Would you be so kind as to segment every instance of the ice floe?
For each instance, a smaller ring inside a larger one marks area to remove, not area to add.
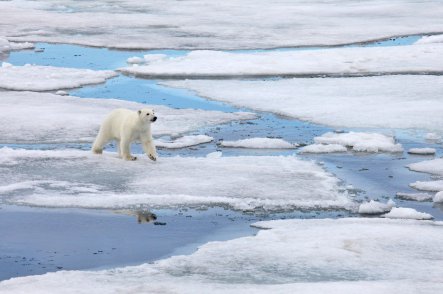
[[[407,220],[346,218],[346,219],[284,220],[260,222],[253,225],[268,230],[260,230],[256,235],[222,242],[211,242],[202,246],[193,254],[175,256],[149,264],[96,271],[62,271],[41,275],[16,278],[0,282],[0,293],[46,293],[55,289],[60,293],[210,293],[321,293],[344,294],[359,293],[369,294],[382,293],[419,293],[428,294],[443,292],[441,249],[443,245],[442,222]]]
[[[341,133],[329,132],[314,138],[314,141],[318,144],[338,144],[347,147],[352,147],[352,151],[363,152],[402,152],[403,150],[401,144],[395,143],[395,139],[392,137],[377,133],[353,132],[345,133]]]
[[[400,199],[406,200],[419,201],[431,201],[433,197],[432,195],[425,193],[408,193],[398,192],[397,194],[396,192],[396,197]]]
[[[316,123],[339,127],[423,129],[433,131],[443,129],[443,103],[440,96],[443,91],[443,76],[422,76],[398,75],[396,76],[345,78],[303,78],[259,81],[213,80],[192,80],[163,82],[164,85],[193,90],[203,97],[233,104],[239,107],[245,107],[256,110],[272,112],[278,114]]]
[[[428,173],[443,176],[443,158],[437,158],[439,159],[428,160],[416,163],[410,164],[406,167],[414,171]]]
[[[255,53],[237,53],[218,51],[193,51],[182,57],[174,57],[163,59],[157,62],[135,67],[125,67],[118,70],[124,73],[140,76],[155,77],[212,77],[216,78],[231,77],[301,76],[321,75],[356,76],[386,74],[413,73],[420,74],[424,72],[431,73],[443,73],[443,61],[440,57],[443,53],[443,44],[433,44],[431,45],[416,45],[393,47],[366,47],[340,48],[317,50],[302,50]]]
[[[69,142],[91,142],[97,134],[99,126],[106,115],[115,108],[126,108],[136,110],[147,106],[143,104],[113,99],[103,99],[81,98],[69,96],[61,96],[47,93],[4,91],[0,100],[0,105],[2,112],[0,119],[0,143],[46,143]],[[188,109],[174,109],[163,106],[154,106],[159,118],[153,126],[152,131],[155,136],[168,135],[174,136],[209,126],[221,124],[237,120],[252,119],[256,117],[254,113],[242,112],[228,113],[216,111],[212,111]],[[31,118],[24,120],[23,117]]]
[[[297,208],[313,209],[334,208],[349,208],[353,205],[345,192],[341,192],[339,180],[311,161],[304,161],[292,156],[286,157],[249,156],[241,157],[222,157],[214,156],[197,158],[189,157],[160,157],[156,163],[152,162],[145,156],[140,156],[136,162],[129,162],[119,159],[115,153],[106,153],[102,156],[93,154],[89,151],[69,150],[29,150],[5,148],[0,149],[0,192],[2,200],[9,203],[56,207],[117,208],[128,208],[140,205],[151,207],[218,205],[228,206],[240,210],[285,210]],[[77,191],[94,188],[94,193]]]
[[[441,191],[437,193],[436,194],[433,198],[433,202],[438,203],[443,203],[443,191]]]
[[[4,66],[0,67],[0,88],[11,90],[30,91],[45,91],[80,87],[84,85],[97,84],[105,82],[108,79],[116,76],[117,74],[113,71],[106,70],[97,71],[86,69],[65,68],[48,66],[27,65],[23,66]]]
[[[381,214],[387,212],[389,212],[395,205],[395,201],[394,203],[391,199],[386,203],[380,203],[382,202],[372,200],[369,202],[362,203],[359,207],[358,212],[361,214]]]
[[[213,141],[213,137],[212,137],[205,135],[191,135],[187,136],[184,136],[176,139],[172,141],[165,141],[161,139],[155,140],[155,145],[158,147],[166,148],[171,149],[175,149],[188,147],[210,142]]]
[[[424,155],[434,155],[436,153],[436,149],[434,148],[410,148],[408,151],[409,154]]]
[[[0,1],[0,35],[7,36],[9,40],[67,43],[132,49],[143,48],[219,48],[223,49],[242,48],[263,48],[286,47],[309,45],[330,45],[375,40],[393,37],[443,31],[443,24],[441,17],[443,10],[438,0],[418,2],[404,0],[398,1],[358,1],[342,0],[327,2],[318,0],[309,2],[280,0],[274,1],[271,6],[267,1],[244,0],[236,0],[225,2],[189,1],[173,1],[169,6],[160,1],[135,1],[129,0],[114,2],[110,6],[108,1],[89,2],[73,1]]]
[[[344,146],[339,144],[311,144],[300,148],[300,152],[303,153],[329,153],[342,152],[346,152],[347,150],[348,149]]]
[[[290,149],[295,148],[299,145],[297,144],[290,143],[282,139],[274,138],[247,138],[249,139],[244,139],[233,141],[224,140],[220,142],[220,146],[225,147],[250,148],[261,149]]]
[[[383,217],[387,218],[396,219],[407,219],[424,220],[428,220],[433,219],[433,216],[427,213],[419,212],[412,208],[395,207],[391,209],[389,213],[383,215]]]
[[[413,183],[410,184],[411,187],[416,189],[418,190],[434,192],[443,191],[443,180],[438,180],[434,181],[417,181]]]

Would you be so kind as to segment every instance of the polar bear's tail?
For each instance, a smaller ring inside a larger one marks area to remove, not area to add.
[[[102,154],[103,150],[103,146],[106,144],[105,139],[103,135],[102,129],[100,127],[100,130],[92,146],[92,152],[96,154]]]

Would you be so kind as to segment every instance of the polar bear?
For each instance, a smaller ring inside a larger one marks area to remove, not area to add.
[[[125,109],[115,109],[106,117],[101,126],[98,134],[92,146],[92,151],[97,154],[101,154],[103,150],[103,146],[112,140],[116,140],[118,148],[118,152],[120,157],[126,160],[134,160],[138,159],[130,154],[130,143],[136,140],[140,140],[144,150],[151,160],[156,161],[157,157],[156,147],[153,142],[151,131],[151,123],[157,120],[153,109],[146,108],[136,111]]]

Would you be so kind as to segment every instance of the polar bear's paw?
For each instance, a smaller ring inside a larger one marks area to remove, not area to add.
[[[151,160],[156,161],[157,159],[157,157],[151,154],[148,155],[148,156]]]
[[[129,156],[125,156],[124,159],[128,161],[133,161],[137,160],[137,157],[130,155]]]

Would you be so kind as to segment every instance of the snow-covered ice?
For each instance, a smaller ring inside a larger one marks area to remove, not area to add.
[[[419,212],[412,208],[395,207],[391,209],[389,213],[382,215],[382,217],[394,219],[407,219],[424,220],[428,220],[433,219],[433,216],[427,213]]]
[[[436,153],[436,149],[434,148],[410,148],[408,151],[409,154],[424,155],[434,155]]]
[[[157,77],[241,77],[292,76],[327,75],[353,75],[362,76],[370,74],[390,74],[411,73],[420,74],[424,72],[431,73],[443,73],[443,62],[440,58],[443,54],[443,44],[433,44],[429,45],[416,45],[392,47],[367,47],[333,48],[318,50],[279,51],[258,53],[238,53],[218,51],[192,51],[185,56],[167,58],[157,62],[135,67],[129,67],[119,68],[121,72],[138,76]]]
[[[249,138],[233,141],[224,140],[220,142],[220,146],[225,147],[247,148],[266,149],[291,149],[295,148],[299,145],[297,144],[290,143],[282,139],[274,138]]]
[[[28,91],[45,91],[80,87],[86,85],[97,84],[105,82],[105,80],[117,76],[116,72],[107,70],[96,71],[88,69],[83,69],[67,68],[47,66],[27,65],[23,66],[4,66],[0,67],[0,88],[11,90]]]
[[[354,1],[350,0],[320,1],[299,1],[277,0],[270,5],[268,1],[260,0],[236,0],[211,2],[198,0],[190,1],[173,0],[166,6],[163,1],[139,1],[127,0],[115,2],[107,0],[90,2],[62,0],[56,1],[0,1],[0,35],[7,36],[9,40],[65,43],[133,49],[170,48],[216,48],[225,49],[287,47],[309,45],[331,45],[380,39],[395,36],[401,36],[443,31],[442,8],[440,1],[434,0],[419,2],[408,0],[384,1]]]
[[[433,198],[433,200],[432,198],[433,202],[438,203],[443,203],[443,191],[441,191],[437,193],[436,194]]]
[[[347,150],[348,149],[344,146],[339,144],[311,144],[300,148],[300,152],[303,153],[329,153],[342,152],[346,152]]]
[[[417,181],[413,183],[410,184],[411,187],[417,189],[417,190],[433,192],[443,191],[443,180],[438,180],[434,181]]]
[[[440,96],[443,91],[443,76],[393,75],[395,76],[347,78],[304,78],[261,81],[233,80],[190,80],[161,82],[165,85],[193,90],[201,96],[211,99],[234,104],[235,106],[248,108],[261,111],[266,111],[307,121],[337,127],[424,129],[434,131],[443,129],[443,103]]]
[[[165,141],[161,139],[155,140],[155,145],[158,147],[173,149],[183,148],[210,142],[213,141],[213,137],[212,137],[205,135],[190,135],[188,136],[184,136],[176,139],[172,141]]]
[[[339,219],[284,220],[260,222],[253,225],[267,230],[260,230],[256,235],[222,242],[211,242],[202,246],[193,254],[175,256],[149,264],[96,271],[63,271],[36,276],[22,277],[0,282],[0,293],[46,293],[55,289],[60,293],[210,293],[320,293],[343,294],[358,293],[371,294],[380,293],[435,294],[443,291],[443,273],[441,249],[443,245],[442,222],[406,220],[347,218]]]
[[[91,142],[97,134],[99,126],[106,115],[115,108],[126,108],[135,110],[146,107],[148,105],[113,99],[80,98],[69,96],[61,96],[48,93],[4,91],[0,100],[0,107],[2,111],[0,118],[0,143],[42,143],[65,142]],[[255,119],[256,115],[252,113],[242,112],[229,113],[214,111],[187,109],[173,109],[165,106],[155,105],[155,109],[159,119],[153,124],[152,131],[155,136],[168,135],[176,135],[197,130],[204,127],[221,124],[237,120]],[[24,120],[23,121],[23,117],[33,118]]]
[[[395,142],[395,139],[392,137],[377,133],[353,132],[345,133],[341,133],[329,132],[314,138],[314,141],[318,144],[338,144],[347,147],[352,147],[352,151],[363,152],[402,152],[403,150],[401,144]]]
[[[380,203],[382,202],[372,200],[368,202],[362,203],[359,207],[358,212],[361,214],[381,214],[387,212],[388,212],[394,207],[395,203],[390,199],[387,203]]]
[[[423,193],[408,193],[398,192],[397,194],[396,192],[396,197],[400,199],[406,200],[419,201],[431,201],[433,197],[431,194]]]
[[[89,151],[69,150],[33,150],[11,149],[7,147],[0,149],[0,188],[2,200],[8,203],[56,207],[115,208],[128,208],[140,205],[155,207],[221,205],[243,210],[263,209],[268,210],[287,210],[297,208],[313,209],[334,208],[349,208],[352,204],[345,192],[340,192],[340,181],[313,162],[300,160],[292,156],[285,157],[281,156],[207,157],[160,157],[157,162],[152,162],[145,156],[140,156],[136,162],[129,162],[119,159],[115,153],[106,153],[102,156],[93,154]],[[94,192],[79,193],[78,190],[95,189]]]
[[[423,161],[416,163],[409,164],[407,167],[412,170],[414,171],[428,173],[443,176],[443,158],[438,158],[436,159]]]

